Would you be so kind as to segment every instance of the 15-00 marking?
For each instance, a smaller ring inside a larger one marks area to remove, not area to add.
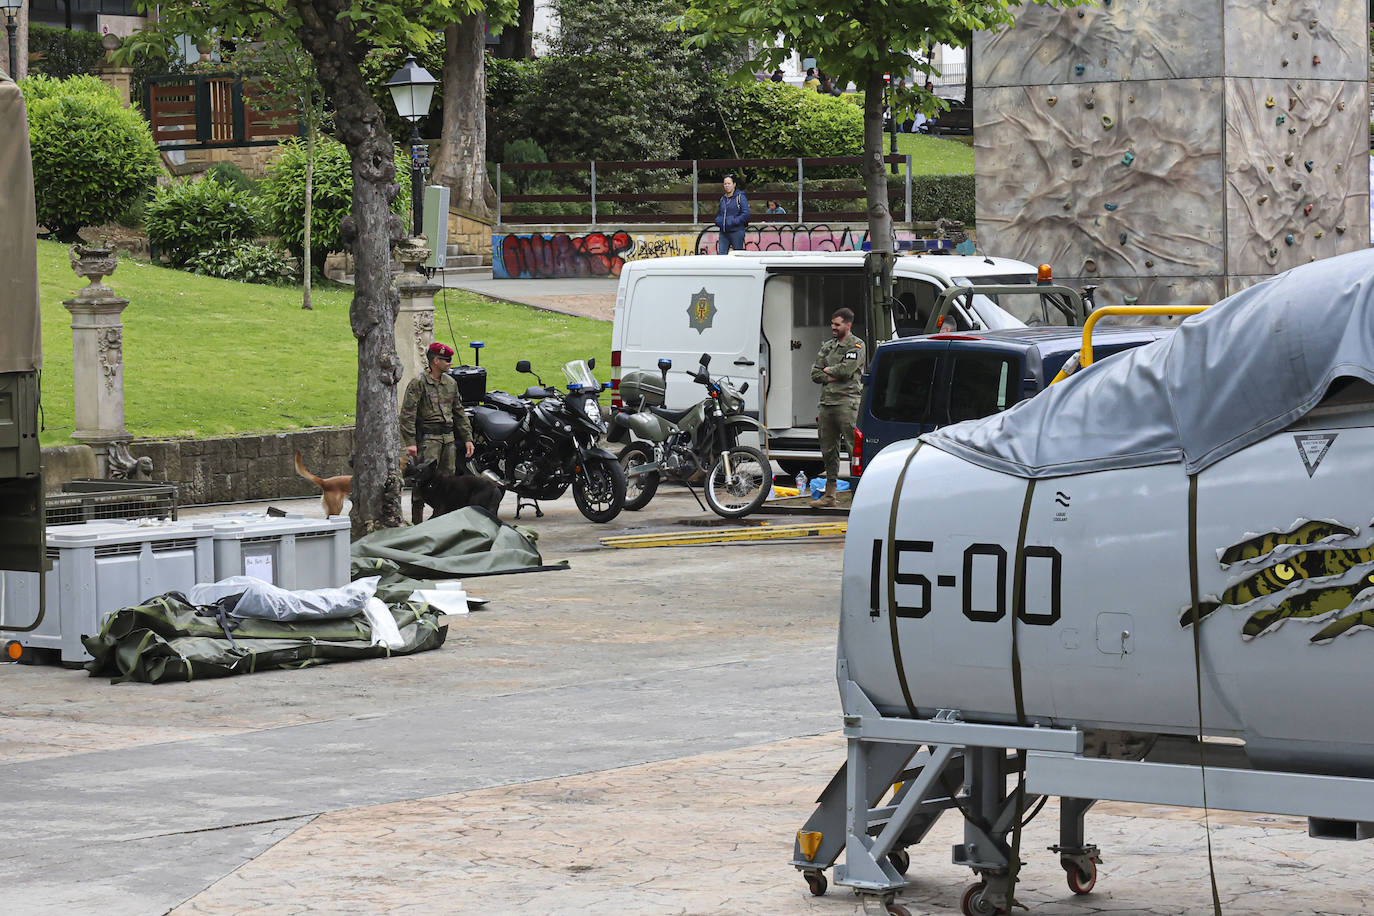
[[[963,551],[962,584],[962,614],[973,622],[995,622],[1005,618],[1007,611],[1008,552],[1002,545],[988,543],[972,543]],[[933,552],[933,542],[923,540],[894,540],[895,559],[893,580],[897,586],[913,586],[919,588],[919,601],[912,605],[897,603],[892,611],[898,618],[921,619],[931,612],[931,582],[925,575],[901,570],[904,557]],[[1050,562],[1050,609],[1046,612],[1033,612],[1018,601],[1017,619],[1031,625],[1053,626],[1061,617],[1061,592],[1062,556],[1053,546],[1027,545],[1024,552],[1021,580],[1023,590],[1027,572],[1033,560]],[[994,608],[978,608],[973,605],[975,562],[977,557],[991,557],[995,563],[996,600]],[[883,608],[881,603],[885,582],[886,541],[875,538],[872,550],[870,582],[870,617],[878,617]],[[955,576],[939,575],[940,585],[953,585]]]

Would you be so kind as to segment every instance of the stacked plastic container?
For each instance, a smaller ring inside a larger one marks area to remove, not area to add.
[[[35,630],[15,635],[24,647],[58,651],[63,664],[77,665],[89,660],[80,637],[97,633],[105,615],[170,591],[185,591],[193,585],[237,575],[250,575],[292,590],[343,586],[349,581],[349,519],[344,516],[322,519],[293,515],[278,517],[245,514],[213,518],[149,523],[145,520],[96,521],[52,527],[47,531],[47,548],[52,567],[46,577],[46,607],[43,623]],[[37,574],[6,572],[0,575],[0,624],[27,626],[38,616]]]

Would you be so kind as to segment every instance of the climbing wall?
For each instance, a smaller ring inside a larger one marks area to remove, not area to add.
[[[1209,303],[1291,266],[1370,245],[1369,126],[1366,5],[1341,0],[1101,0],[1101,6],[1061,10],[1026,4],[1012,30],[975,35],[975,142],[979,244],[987,252],[1051,265],[1062,282],[1098,285],[1100,303],[1136,300],[1143,304]]]

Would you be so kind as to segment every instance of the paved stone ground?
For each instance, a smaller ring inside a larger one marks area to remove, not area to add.
[[[601,527],[585,523],[566,499],[546,506],[546,518],[523,520],[539,531],[545,558],[571,560],[570,571],[468,580],[468,590],[492,600],[486,610],[451,619],[445,647],[422,655],[186,684],[113,686],[77,670],[0,665],[0,854],[6,912],[25,914],[267,913],[858,914],[862,903],[842,888],[814,899],[789,863],[793,835],[844,754],[833,675],[838,539],[623,551],[600,548],[602,535],[716,525],[682,492],[664,491],[648,508]],[[1053,853],[1058,814],[1051,803],[1026,830],[1020,899],[1036,914],[1210,912],[1205,833],[1196,811],[1105,803],[1088,814],[1088,838],[1105,856],[1097,891],[1080,899],[1069,894]],[[1211,836],[1225,914],[1374,912],[1367,845],[1310,840],[1300,819],[1212,813]],[[916,913],[954,913],[970,875],[949,861],[961,824],[949,814],[912,853],[911,883],[899,898]],[[318,500],[282,500],[282,508],[319,515]]]
[[[524,280],[493,279],[490,275],[450,274],[442,276],[442,282],[449,288],[463,289],[494,298],[524,304],[551,311],[608,321],[612,320],[618,282],[616,278],[575,278]]]

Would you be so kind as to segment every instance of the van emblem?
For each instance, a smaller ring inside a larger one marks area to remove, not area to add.
[[[716,311],[714,294],[709,292],[704,287],[692,295],[690,304],[688,309],[689,327],[694,328],[700,333],[711,327]]]

